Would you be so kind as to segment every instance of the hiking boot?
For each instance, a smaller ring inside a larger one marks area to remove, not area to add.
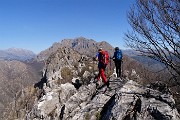
[[[99,86],[99,84],[100,83],[96,82],[96,86]]]
[[[109,79],[106,83],[106,84],[109,89]]]
[[[101,85],[100,81],[97,80],[96,84],[96,88],[99,88]]]
[[[112,91],[112,88],[111,87],[107,87],[103,93],[105,93],[108,89],[108,91]]]
[[[94,79],[93,83],[97,83],[99,81],[96,79]]]
[[[110,87],[107,88],[109,89],[107,90],[112,91],[112,88]]]

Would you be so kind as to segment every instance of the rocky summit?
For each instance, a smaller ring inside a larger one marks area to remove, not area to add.
[[[81,54],[69,48],[63,47],[52,53],[45,63],[45,66],[43,70],[43,77],[40,82],[36,83],[34,86],[39,92],[41,94],[33,94],[35,95],[33,103],[30,107],[27,101],[33,98],[24,99],[25,102],[20,101],[19,105],[23,103],[25,107],[18,110],[17,107],[15,108],[16,112],[11,119],[24,120],[180,120],[180,116],[175,106],[175,102],[171,93],[167,86],[159,83],[156,83],[145,86],[139,84],[132,79],[127,79],[131,77],[121,78],[117,78],[115,73],[112,73],[108,78],[110,84],[109,87],[105,86],[102,81],[95,81],[94,78],[96,75],[97,69],[95,69],[94,65],[97,66],[97,62],[85,55],[81,55]],[[9,120],[10,115],[4,118]]]

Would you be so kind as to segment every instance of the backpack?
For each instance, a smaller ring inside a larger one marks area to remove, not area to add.
[[[117,50],[115,53],[115,59],[118,60],[122,60],[122,54],[121,50]]]
[[[104,65],[107,65],[109,62],[109,55],[107,51],[102,51],[100,54],[100,58],[99,62]]]

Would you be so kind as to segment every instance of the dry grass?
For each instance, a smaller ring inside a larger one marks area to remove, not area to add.
[[[73,77],[72,69],[68,67],[64,67],[63,69],[62,67],[61,74],[61,75],[63,79],[61,82],[61,83],[70,82],[71,82],[71,81]]]

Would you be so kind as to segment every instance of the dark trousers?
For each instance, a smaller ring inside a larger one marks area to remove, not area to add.
[[[121,77],[121,60],[119,60],[117,61],[116,59],[115,64],[117,77]]]

